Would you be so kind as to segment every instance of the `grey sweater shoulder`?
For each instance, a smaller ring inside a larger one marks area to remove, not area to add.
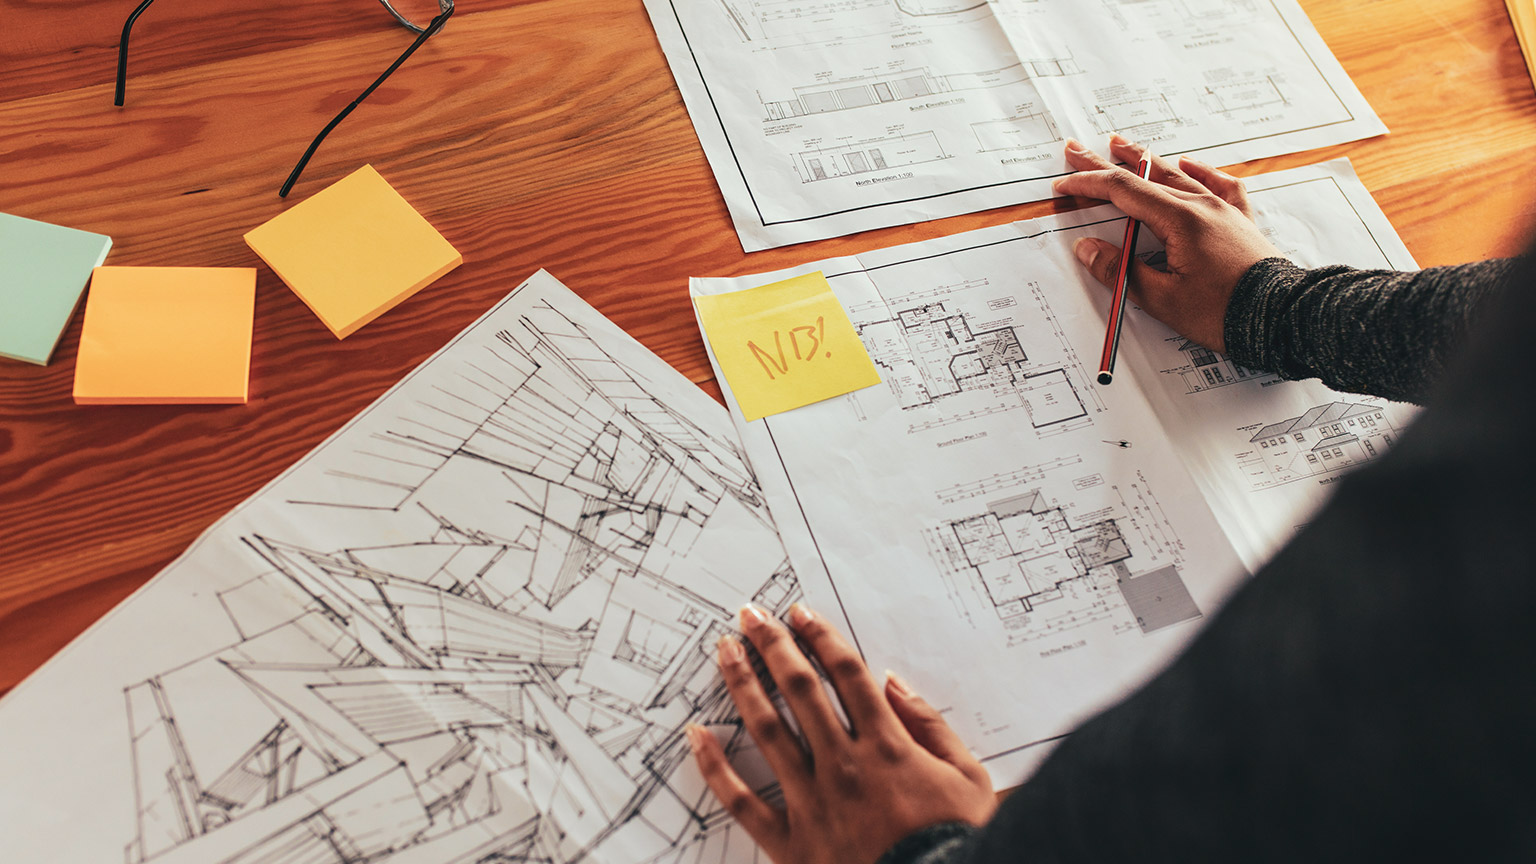
[[[1410,272],[1353,269],[1342,265],[1305,270],[1282,258],[1268,258],[1251,267],[1236,287],[1225,315],[1224,334],[1229,359],[1251,369],[1275,372],[1288,379],[1319,378],[1330,388],[1422,404],[1452,355],[1462,345],[1485,297],[1508,277],[1516,262],[1503,259]]]

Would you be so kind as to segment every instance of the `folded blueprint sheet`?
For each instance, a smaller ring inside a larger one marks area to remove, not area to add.
[[[1386,131],[1294,0],[644,0],[743,244],[750,251],[1048,198],[1050,180],[1066,173],[1061,143],[1068,136],[1099,144],[1113,131],[1150,144],[1162,155],[1193,154],[1214,164],[1228,164],[1356,140]]]
[[[714,644],[749,598],[781,614],[800,594],[724,409],[542,271],[298,463],[211,528],[185,554],[0,702],[0,830],[7,862],[411,862],[752,862],[755,846],[717,806],[693,766],[681,729],[690,721],[712,727],[751,763],[714,663]]]
[[[940,708],[1001,784],[1011,785],[1084,716],[1122,695],[1168,660],[1237,583],[1308,519],[1340,472],[1383,453],[1411,414],[1406,407],[1254,373],[1177,336],[1136,309],[1128,311],[1120,366],[1112,387],[1092,383],[1110,296],[1074,260],[1070,247],[1082,235],[1120,241],[1124,215],[1105,206],[750,277],[692,280],[694,294],[719,294],[818,270],[824,271],[882,374],[883,384],[749,423],[732,412],[809,602],[846,626],[872,668],[895,668]],[[1414,262],[1350,168],[1343,161],[1251,179],[1252,198],[1265,231],[1298,262],[1413,269]]]

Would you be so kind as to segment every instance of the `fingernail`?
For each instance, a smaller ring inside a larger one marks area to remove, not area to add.
[[[1181,156],[1180,159],[1181,163],[1190,164],[1202,167],[1210,167],[1204,162],[1191,156]]]
[[[1065,144],[1067,150],[1079,153],[1086,152],[1086,147],[1080,142],[1074,138],[1067,138]]]
[[[1075,242],[1073,249],[1074,254],[1083,265],[1091,269],[1101,252],[1098,243],[1088,238],[1082,238]]]
[[[743,630],[750,630],[757,627],[766,625],[767,621],[765,614],[751,603],[747,603],[742,606],[739,612],[740,623]]]
[[[887,684],[897,695],[903,698],[913,698],[916,694],[908,684],[891,670],[887,669],[885,673]]]
[[[789,621],[794,628],[799,629],[811,623],[814,617],[812,612],[800,602],[796,602],[791,607],[789,611]]]
[[[1131,141],[1118,133],[1111,134],[1111,142],[1115,144],[1124,145],[1134,145]]]
[[[692,752],[697,757],[702,745],[702,741],[700,736],[708,733],[702,727],[696,724],[690,723],[685,726],[685,734]]]
[[[721,665],[740,663],[745,660],[745,651],[740,642],[733,635],[723,635],[717,643],[718,661]]]

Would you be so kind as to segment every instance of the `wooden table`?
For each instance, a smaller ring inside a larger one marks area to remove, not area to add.
[[[70,396],[81,318],[77,315],[47,368],[0,360],[0,694],[5,692],[180,553],[199,533],[325,438],[537,268],[549,270],[683,373],[718,395],[686,298],[686,277],[763,271],[1069,209],[1072,202],[1044,202],[748,255],[742,251],[640,0],[465,0],[451,22],[327,139],[293,193],[298,201],[368,162],[375,166],[464,253],[465,265],[345,341],[338,342],[268,268],[259,269],[250,404],[243,406],[75,407]],[[0,211],[109,234],[116,265],[261,266],[240,236],[288,206],[275,192],[310,138],[410,41],[372,0],[159,0],[135,26],[126,109],[111,105],[116,39],[131,1],[83,0],[72,4],[2,0],[0,13]],[[1245,175],[1347,155],[1421,264],[1428,266],[1517,253],[1531,225],[1536,195],[1536,98],[1501,0],[1301,0],[1316,25],[1392,132],[1388,137],[1239,166]]]

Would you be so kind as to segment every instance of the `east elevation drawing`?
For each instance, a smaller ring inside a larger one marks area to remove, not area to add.
[[[446,862],[749,862],[758,854],[697,777],[682,730],[690,721],[714,729],[750,768],[752,761],[714,664],[715,643],[747,600],[782,614],[800,594],[757,485],[720,406],[542,272],[318,449],[215,527],[181,560],[132,600],[112,620],[171,645],[187,639],[181,657],[122,678],[116,689],[85,738],[127,763],[127,783],[104,797],[132,810],[129,832],[81,859],[156,864],[202,861],[331,864]],[[68,650],[89,667],[110,669],[134,649],[97,632]],[[27,696],[78,687],[45,671],[3,708],[25,712]],[[97,784],[97,764],[62,757],[52,769]],[[215,612],[196,621],[171,615],[189,590]],[[38,743],[75,752],[81,744],[38,735]],[[70,803],[39,802],[45,812],[69,812]]]

